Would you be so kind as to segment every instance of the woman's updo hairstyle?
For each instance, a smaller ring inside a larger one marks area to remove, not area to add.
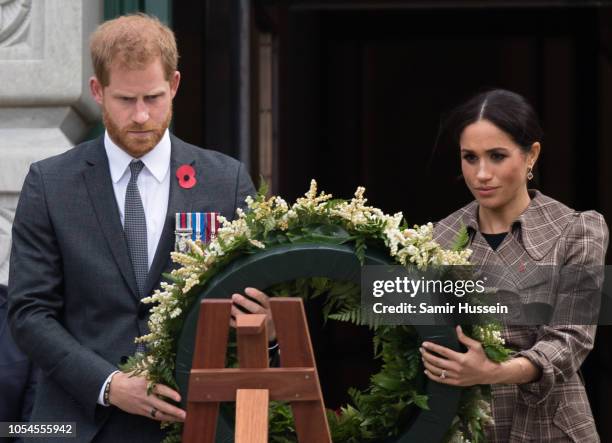
[[[533,108],[524,97],[513,92],[501,89],[494,89],[476,95],[452,111],[447,121],[447,126],[450,130],[453,141],[458,145],[461,134],[466,127],[482,119],[488,120],[511,137],[521,148],[525,152],[530,152],[533,143],[542,141],[543,133],[538,118]]]

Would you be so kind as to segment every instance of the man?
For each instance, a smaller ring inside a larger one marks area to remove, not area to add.
[[[19,350],[14,342],[7,323],[7,290],[6,283],[8,279],[8,257],[10,249],[11,239],[10,232],[1,221],[12,221],[13,216],[10,212],[0,209],[0,394],[0,422],[28,421],[32,410],[37,374],[27,357]],[[16,440],[11,438],[9,442]],[[6,254],[6,260],[3,259]]]
[[[9,287],[9,315],[15,341],[42,370],[31,421],[76,422],[77,441],[150,442],[163,438],[158,421],[183,421],[186,413],[171,403],[181,399],[178,393],[166,386],[157,385],[152,395],[147,395],[147,380],[116,371],[118,366],[137,350],[133,339],[146,333],[148,307],[139,302],[159,284],[160,274],[170,266],[169,256],[174,244],[174,214],[180,212],[217,212],[230,219],[254,188],[243,165],[226,156],[189,145],[167,132],[172,115],[172,101],[179,87],[178,56],[172,31],[155,19],[141,14],[121,17],[102,24],[93,34],[90,46],[95,76],[90,79],[91,94],[101,106],[106,133],[103,137],[82,144],[61,155],[33,164],[24,184],[14,222]],[[234,295],[233,302],[250,312],[267,312],[267,299],[263,293],[250,289],[245,292],[261,304],[254,303],[240,295]],[[177,176],[177,170],[186,164],[193,168],[196,182]]]
[[[36,372],[25,355],[18,349],[13,340],[6,322],[7,309],[6,304],[6,286],[0,283],[0,393],[0,422],[28,421],[32,408],[36,383]]]

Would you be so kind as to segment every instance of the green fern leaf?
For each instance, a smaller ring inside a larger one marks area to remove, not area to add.
[[[464,249],[468,246],[469,242],[469,236],[467,228],[465,225],[462,225],[457,234],[453,242],[451,249],[454,251],[460,251]]]

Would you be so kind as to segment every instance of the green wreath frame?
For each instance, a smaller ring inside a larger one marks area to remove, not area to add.
[[[195,341],[200,300],[210,298],[229,298],[233,293],[242,291],[247,286],[266,288],[276,284],[301,278],[314,277],[324,277],[332,280],[347,281],[359,284],[361,276],[360,271],[362,265],[351,245],[334,245],[322,243],[284,245],[260,251],[256,254],[238,259],[210,280],[203,291],[197,297],[197,302],[187,315],[183,329],[178,342],[176,362],[176,380],[183,398],[187,397],[188,381]],[[429,410],[419,409],[415,420],[395,439],[389,441],[404,443],[416,441],[441,441],[457,412],[461,389],[447,385],[428,382],[424,393],[428,398]],[[421,340],[430,340],[459,351],[459,345],[453,328],[445,326],[414,326]],[[365,257],[365,265],[389,265],[394,263],[391,259],[368,248]],[[223,422],[218,424],[217,442],[233,442],[233,433],[226,419],[222,418]]]
[[[238,217],[232,222],[225,221],[216,238],[208,244],[190,242],[190,252],[172,254],[173,260],[181,266],[165,277],[172,283],[162,282],[161,289],[141,301],[154,304],[150,310],[149,334],[136,340],[147,344],[147,353],[134,355],[121,370],[148,377],[150,390],[156,382],[178,388],[186,399],[188,376],[191,364],[199,305],[198,300],[210,297],[224,298],[249,286],[263,289],[309,277],[360,285],[360,269],[363,264],[396,264],[426,269],[430,266],[463,265],[470,263],[466,231],[459,233],[456,244],[449,250],[443,249],[433,239],[432,224],[411,228],[403,224],[403,214],[387,215],[377,208],[365,205],[364,188],[358,188],[352,200],[331,200],[332,195],[318,192],[314,179],[309,191],[290,207],[279,197],[266,198],[266,189],[262,188],[256,198],[247,198],[248,212],[238,211]],[[408,337],[411,343],[409,362],[395,362],[394,373],[375,374],[371,380],[378,382],[363,396],[374,400],[381,410],[370,408],[370,416],[358,412],[369,409],[351,393],[357,408],[347,407],[339,418],[332,416],[336,431],[343,424],[358,425],[359,432],[378,415],[380,426],[368,434],[370,442],[380,429],[389,425],[388,417],[401,417],[397,413],[386,414],[397,405],[386,400],[407,394],[409,398],[400,400],[399,409],[413,403],[421,408],[390,442],[424,441],[480,442],[484,439],[483,426],[490,418],[487,390],[477,386],[461,389],[425,380],[424,386],[426,397],[418,393],[414,380],[419,368],[418,339],[433,341],[454,349],[460,348],[453,330],[447,327],[415,326],[411,329],[399,326],[385,331],[395,338],[391,350],[403,353],[403,338]],[[493,361],[502,361],[510,355],[501,338],[499,325],[474,326],[471,335],[482,343],[486,353]],[[226,419],[219,419],[218,441],[232,441],[232,430]],[[181,442],[181,424],[172,424],[165,443]],[[287,426],[287,416],[281,414],[275,425]],[[342,441],[360,441],[352,433],[354,429]],[[359,302],[354,300],[349,309],[356,310]],[[401,379],[401,389],[397,390],[396,375]],[[398,430],[398,423],[393,423],[393,431]],[[413,375],[404,375],[404,368]],[[399,336],[408,330],[410,335]]]

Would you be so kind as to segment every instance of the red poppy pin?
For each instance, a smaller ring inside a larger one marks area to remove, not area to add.
[[[178,180],[180,186],[185,189],[189,189],[193,187],[197,182],[195,175],[195,169],[191,165],[185,164],[179,167],[176,172],[176,176]]]

